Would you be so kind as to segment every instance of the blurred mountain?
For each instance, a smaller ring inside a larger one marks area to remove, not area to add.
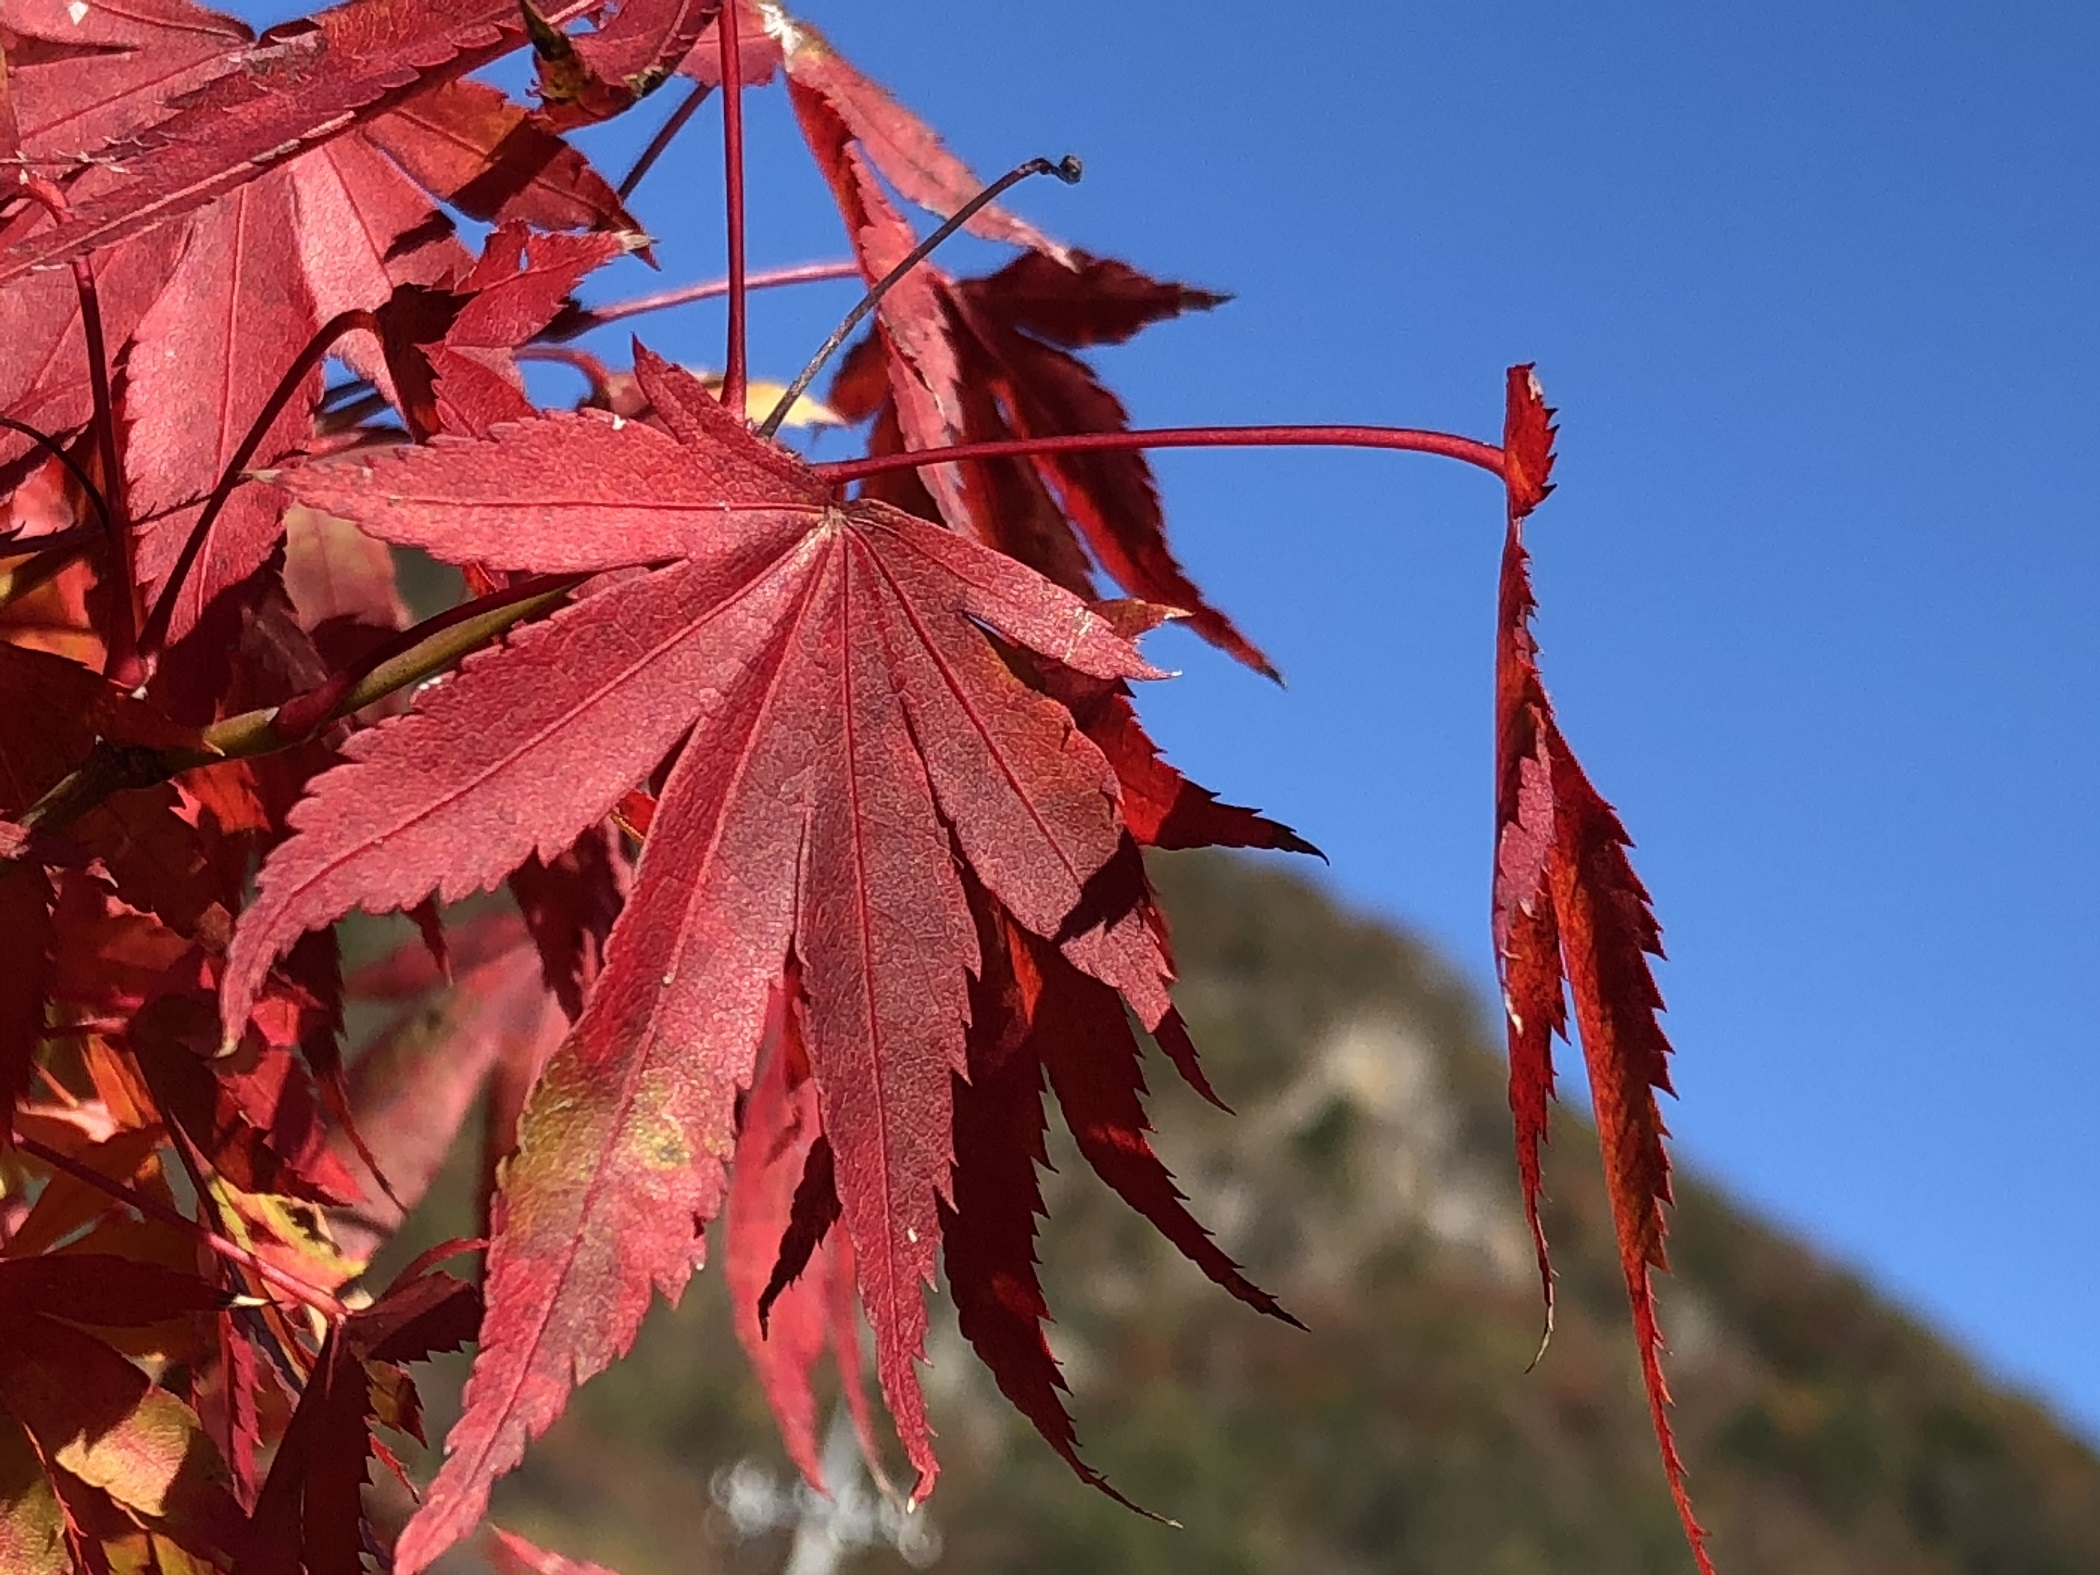
[[[1310,1327],[1305,1333],[1260,1317],[1215,1290],[1094,1181],[1074,1155],[1056,1152],[1041,1256],[1085,1453],[1124,1493],[1182,1526],[1145,1521],[1076,1481],[996,1392],[936,1303],[928,1385],[946,1474],[915,1527],[917,1558],[957,1572],[1273,1575],[1678,1575],[1692,1568],[1666,1495],[1642,1398],[1591,1130],[1562,1111],[1549,1158],[1549,1226],[1560,1274],[1558,1331],[1538,1367],[1539,1291],[1517,1199],[1496,1021],[1443,964],[1390,927],[1345,914],[1307,882],[1249,862],[1182,854],[1155,865],[1175,922],[1180,1002],[1233,1117],[1200,1103],[1155,1061],[1159,1147],[1223,1245]],[[1727,1575],[2069,1575],[2100,1570],[2100,1459],[2032,1402],[1990,1385],[1951,1347],[1849,1275],[1684,1176],[1661,1300],[1680,1440],[1719,1565]],[[767,1480],[785,1487],[788,1468],[732,1336],[717,1275],[703,1273],[677,1310],[658,1308],[631,1358],[591,1384],[495,1499],[502,1524],[628,1575],[780,1571],[792,1556],[787,1530],[741,1536],[724,1504],[737,1486],[747,1532]],[[838,1565],[870,1575],[909,1567],[883,1544]]]

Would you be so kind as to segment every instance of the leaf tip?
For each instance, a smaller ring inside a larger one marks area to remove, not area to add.
[[[1556,412],[1545,404],[1542,386],[1535,373],[1535,362],[1512,366],[1507,373],[1506,409],[1503,448],[1503,470],[1513,518],[1523,519],[1554,489],[1550,478],[1555,459],[1554,438],[1558,430],[1552,419]]]

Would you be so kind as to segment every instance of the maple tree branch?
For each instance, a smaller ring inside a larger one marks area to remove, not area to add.
[[[582,575],[543,577],[504,589],[440,613],[387,639],[362,659],[317,688],[283,703],[270,714],[269,730],[285,747],[313,736],[320,729],[411,684],[435,675],[529,616],[552,605],[584,580]],[[227,757],[241,753],[251,728],[235,726],[244,719],[236,716],[206,731],[205,737]]]
[[[562,313],[537,338],[542,342],[566,342],[597,328],[638,315],[729,294],[728,279],[713,279],[595,308],[580,308]],[[860,265],[851,259],[785,266],[746,274],[745,292],[799,284],[861,277]]]
[[[99,741],[85,762],[55,785],[14,822],[24,840],[0,865],[34,856],[34,839],[60,831],[117,792],[153,786],[191,769],[286,750],[308,741],[330,724],[444,670],[530,616],[555,604],[588,576],[541,577],[442,612],[387,641],[350,668],[283,704],[236,714],[201,731],[198,747],[157,749]]]
[[[1284,425],[1169,428],[1074,434],[973,443],[815,464],[812,468],[827,479],[841,484],[873,475],[959,461],[1015,457],[1026,458],[1057,454],[1183,448],[1333,446],[1429,453],[1471,464],[1502,478],[1505,455],[1500,447],[1446,433],[1421,429],[1328,425]]]
[[[53,437],[30,424],[5,415],[0,415],[0,426],[28,437],[58,460],[94,504],[102,533],[107,534],[112,528],[113,515],[106,498],[83,465]],[[38,546],[51,544],[51,538],[47,538]]]
[[[224,1260],[246,1268],[334,1322],[345,1319],[349,1310],[330,1292],[281,1269],[175,1209],[162,1204],[36,1140],[18,1136],[16,1146],[22,1152],[135,1209],[142,1214],[191,1234]]]
[[[974,216],[1017,183],[1038,174],[1054,174],[1067,185],[1078,183],[1084,170],[1076,157],[1068,153],[1058,162],[1038,157],[1013,168],[963,204],[867,291],[800,372],[756,430],[760,437],[774,437],[797,401],[851,333],[893,287]]]
[[[728,319],[724,377],[720,395],[721,403],[741,420],[746,418],[745,393],[747,380],[744,169],[741,103],[742,77],[737,0],[723,0],[716,23],[723,96],[724,151],[726,180]]]
[[[615,189],[623,204],[667,148],[704,103],[712,89],[705,82],[696,82],[687,96],[670,114]]]
[[[245,469],[269,430],[309,374],[343,336],[360,328],[378,334],[380,327],[376,314],[364,309],[350,309],[334,316],[316,332],[283,376],[254,419],[206,503],[164,585],[140,636],[141,646],[156,650],[165,640],[181,590],[207,540],[211,528],[245,475]]]

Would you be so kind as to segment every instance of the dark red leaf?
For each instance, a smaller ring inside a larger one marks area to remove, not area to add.
[[[954,1080],[954,1201],[942,1205],[944,1263],[961,1330],[1006,1395],[1081,1479],[1129,1507],[1137,1508],[1079,1456],[1074,1426],[1061,1396],[1068,1390],[1042,1330],[1050,1314],[1037,1277],[1036,1219],[1045,1213],[1036,1168],[1046,1165],[1042,1035],[1061,1025],[1037,1018],[1042,988],[1026,939],[1003,916],[986,913],[979,893],[979,929],[985,969],[972,991],[973,1021],[967,1076]]]
[[[1255,1309],[1296,1325],[1297,1321],[1268,1294],[1249,1282],[1185,1207],[1185,1199],[1149,1144],[1138,1046],[1121,1000],[1114,991],[1079,971],[1054,950],[1031,942],[1028,948],[1042,983],[1032,1019],[1050,1084],[1082,1154],[1099,1176],[1213,1281]]]

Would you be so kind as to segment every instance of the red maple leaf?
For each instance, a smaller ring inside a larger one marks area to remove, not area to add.
[[[1595,790],[1561,734],[1540,679],[1530,621],[1535,605],[1522,536],[1523,521],[1551,489],[1553,426],[1530,365],[1510,370],[1504,448],[1509,510],[1502,569],[1497,681],[1498,793],[1493,923],[1505,1003],[1520,1178],[1551,1320],[1552,1276],[1539,1217],[1540,1161],[1553,1085],[1551,1037],[1565,1029],[1564,979],[1572,991],[1645,1387],[1672,1495],[1701,1570],[1713,1572],[1670,1427],[1651,1272],[1667,1268],[1665,1207],[1672,1197],[1657,1091],[1669,1092],[1669,1044],[1656,1018],[1662,1002],[1646,958],[1661,955],[1660,930],[1626,854],[1631,841],[1611,807]]]
[[[0,233],[0,412],[58,434],[80,427],[93,410],[80,305],[70,276],[47,265],[95,246],[106,354],[129,362],[123,399],[124,459],[133,511],[142,522],[141,571],[156,595],[196,526],[200,509],[283,376],[323,324],[349,309],[378,309],[400,285],[431,285],[467,273],[468,261],[432,199],[497,222],[635,229],[609,185],[576,153],[491,86],[446,79],[515,34],[465,14],[360,0],[255,42],[238,22],[171,0],[138,19],[98,20],[86,38],[37,0],[7,0],[0,22],[40,40],[22,127],[23,158],[61,184],[71,216],[61,221],[27,204]],[[260,567],[281,535],[282,495],[264,484],[239,487],[218,516],[168,625],[172,639],[188,633],[208,603]],[[319,368],[272,421],[256,459],[268,464],[311,438]],[[362,371],[385,380],[386,366],[369,334],[352,333],[339,350]],[[134,179],[92,154],[119,135]],[[0,458],[20,452],[22,438],[3,433]],[[194,100],[170,115],[169,94],[181,88]],[[506,24],[516,9],[481,8]]]
[[[371,1460],[389,1458],[371,1430],[382,1421],[422,1442],[420,1403],[404,1366],[471,1340],[481,1314],[480,1297],[474,1287],[436,1270],[435,1263],[461,1248],[449,1242],[411,1263],[379,1298],[329,1329],[254,1508],[249,1554],[235,1565],[235,1575],[358,1575],[362,1568],[362,1491]]]
[[[0,1261],[0,1454],[10,1491],[0,1515],[0,1545],[23,1575],[62,1575],[74,1568],[108,1568],[106,1543],[147,1528],[203,1561],[230,1557],[246,1545],[246,1520],[229,1489],[224,1467],[190,1407],[86,1328],[139,1329],[219,1309],[227,1299],[211,1285],[159,1265],[90,1251]]]
[[[561,850],[678,746],[637,881],[582,1019],[541,1077],[501,1199],[482,1351],[447,1464],[402,1545],[403,1567],[419,1568],[478,1520],[488,1484],[559,1411],[569,1385],[624,1351],[654,1286],[675,1295],[700,1255],[699,1225],[719,1208],[736,1090],[750,1082],[769,998],[793,957],[805,982],[808,1049],[887,1398],[924,1491],[935,1475],[916,1378],[950,1150],[951,1079],[964,1068],[969,982],[980,956],[955,857],[1017,922],[1117,984],[1149,1023],[1165,1014],[1165,960],[1134,904],[1069,925],[1124,843],[1114,770],[1057,701],[1025,686],[984,631],[1100,681],[1156,676],[1105,617],[1006,557],[879,503],[845,503],[801,461],[750,434],[689,376],[639,350],[636,374],[671,432],[589,413],[511,426],[487,444],[450,443],[285,478],[299,500],[355,520],[375,537],[532,572],[615,571],[602,587],[429,692],[413,714],[353,739],[347,764],[318,780],[234,939],[223,1003],[236,1024],[273,954],[353,906],[399,907],[492,884],[532,854]]]

